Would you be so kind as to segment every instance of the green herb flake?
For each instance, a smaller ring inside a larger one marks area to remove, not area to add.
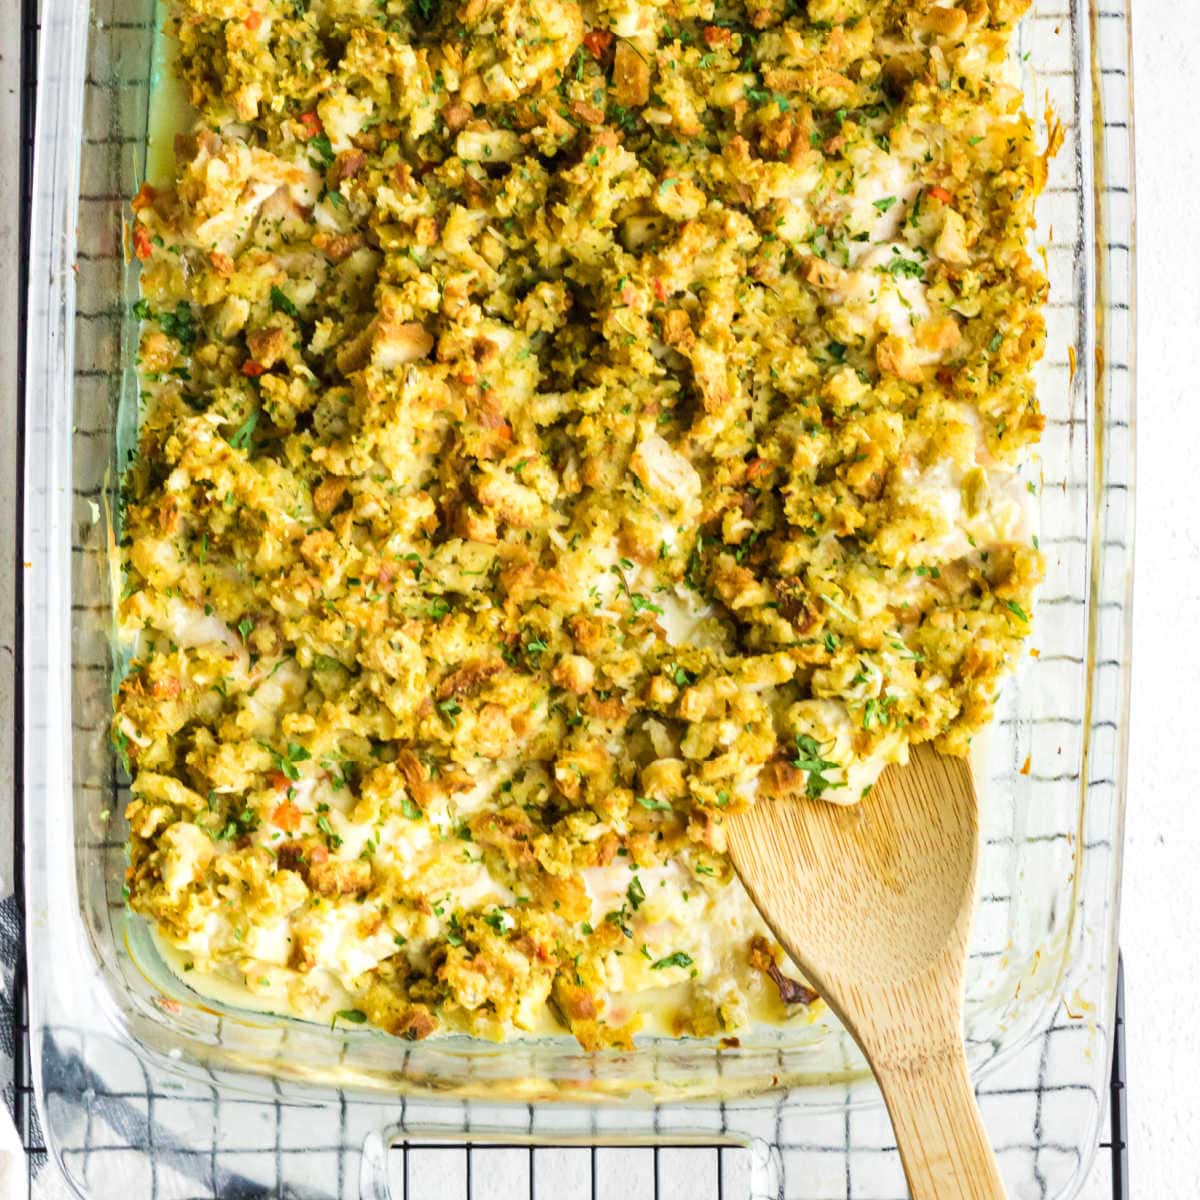
[[[299,319],[299,313],[295,305],[285,292],[273,285],[270,289],[270,300],[273,310],[284,314],[294,319]]]
[[[806,793],[810,798],[817,799],[826,791],[844,787],[845,783],[835,783],[824,776],[825,771],[838,768],[840,764],[823,758],[820,744],[808,734],[797,734],[795,739],[797,748],[797,757],[792,760],[792,765],[807,774]]]
[[[657,615],[662,615],[664,609],[650,601],[647,597],[639,593],[632,593],[629,597],[632,609],[636,614],[644,611],[653,613]]]
[[[326,815],[322,814],[317,817],[316,823],[318,830],[326,836],[327,841],[331,848],[336,849],[341,845],[343,840],[333,829]]]
[[[924,268],[922,264],[914,260],[907,259],[902,256],[897,256],[889,262],[886,267],[878,268],[896,278],[906,277],[924,281],[925,277]]]
[[[197,336],[190,307],[185,301],[180,301],[172,312],[160,312],[157,316],[157,320],[163,333],[176,340],[187,349],[195,344]]]
[[[307,145],[314,156],[313,165],[323,170],[327,170],[333,164],[335,156],[330,140],[326,134],[322,133],[309,138]]]
[[[686,952],[677,951],[654,962],[651,967],[652,970],[661,970],[674,967],[685,968],[692,965],[693,959]]]
[[[236,449],[247,449],[250,445],[252,435],[256,427],[259,413],[255,410],[229,439],[230,445]]]
[[[634,801],[643,808],[649,811],[672,811],[672,807],[670,803],[653,797],[643,796],[637,796]]]

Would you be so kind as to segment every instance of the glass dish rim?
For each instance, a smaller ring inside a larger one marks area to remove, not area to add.
[[[69,396],[71,388],[72,309],[68,298],[69,287],[63,287],[64,280],[31,276],[31,291],[29,339],[29,362],[40,361],[38,355],[44,355],[42,347],[34,348],[35,337],[44,330],[48,340],[54,339],[54,330],[50,327],[53,299],[57,298],[63,306],[58,312],[63,322],[59,332],[65,342],[58,365],[65,373],[64,385]],[[36,672],[25,672],[24,679],[26,709],[26,754],[25,758],[26,784],[24,795],[26,804],[50,781],[44,775],[38,779],[37,755],[29,752],[39,746],[37,722],[28,720],[29,716],[37,712],[39,696],[33,694],[38,680]],[[74,227],[73,221],[74,193],[77,189],[72,186],[65,195],[65,210],[52,213],[34,213],[34,245],[39,237],[46,238],[46,227],[58,223],[58,230],[62,232],[64,245],[60,247],[56,256],[62,271],[69,272],[69,261],[74,241],[68,234]],[[1118,772],[1117,826],[1123,823],[1125,796],[1123,787],[1128,729],[1128,654],[1121,674],[1123,674],[1121,710],[1122,714],[1119,743],[1113,753]],[[46,154],[50,152],[51,171],[64,169],[57,157],[65,152],[70,155],[70,148],[55,143],[53,134],[46,134],[45,115],[43,111],[38,130],[39,166],[46,161]],[[54,883],[40,872],[37,857],[38,848],[31,839],[27,844],[27,878],[35,882],[30,891],[35,904],[39,893],[39,886],[43,891]],[[25,493],[26,497],[34,495],[38,489],[50,490],[44,477],[38,478],[38,466],[29,455],[27,443]],[[76,30],[76,41],[65,46],[64,59],[71,54],[82,55],[86,45],[87,27],[86,22],[81,30]],[[37,987],[39,972],[36,953],[30,953],[30,972],[36,1011]],[[1098,256],[1103,256],[1103,248],[1096,242],[1102,227],[1098,218],[1091,229],[1092,243]],[[32,919],[30,925],[30,941],[31,951],[38,943],[39,934]],[[1110,974],[1116,970],[1116,957],[1110,946],[1106,964]],[[1122,619],[1126,627],[1126,638],[1132,610],[1127,598]],[[24,573],[27,591],[37,576],[37,567]],[[1119,904],[1119,870],[1112,896],[1114,911]],[[1097,193],[1100,189],[1101,169],[1097,162],[1093,177]],[[30,513],[26,513],[26,546],[35,541],[30,535]],[[1124,553],[1124,564],[1127,570],[1132,562],[1132,544]],[[1108,561],[1118,555],[1108,550],[1104,567],[1110,569],[1119,564]],[[25,628],[26,640],[34,634],[35,622],[27,622]],[[30,394],[26,393],[27,419],[33,426],[35,419],[29,409]],[[1094,21],[1097,6],[1096,0],[1092,0],[1088,9]],[[62,8],[61,0],[49,0],[47,8]],[[51,108],[39,92],[39,110]],[[44,364],[46,375],[54,371],[55,365],[51,360]],[[64,98],[69,108],[70,98],[59,95],[57,107],[62,110]],[[1097,385],[1096,396],[1102,400],[1107,391]],[[62,479],[63,486],[69,494],[69,474]],[[51,472],[63,463],[50,461]],[[66,179],[73,184],[77,176],[68,173]],[[70,579],[69,572],[60,572],[60,578]],[[64,631],[68,636],[64,643],[69,645],[69,625]],[[43,44],[43,62],[49,56]],[[1115,936],[1115,910],[1111,927]],[[1085,364],[1085,369],[1094,369],[1094,364]],[[74,878],[72,874],[70,890],[74,890]],[[60,188],[59,195],[60,204],[64,199]],[[66,542],[68,556],[70,541],[69,536]],[[24,661],[32,661],[27,652]],[[82,96],[78,96],[78,104],[82,105]],[[65,529],[69,535],[69,518]],[[77,172],[79,162],[76,157],[75,168]],[[1092,127],[1093,136],[1098,132]],[[64,176],[58,175],[60,183]],[[1106,311],[1098,305],[1100,312]]]

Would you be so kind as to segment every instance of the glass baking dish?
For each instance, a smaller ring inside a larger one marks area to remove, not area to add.
[[[586,1053],[565,1036],[501,1046],[455,1037],[415,1044],[240,1011],[203,1001],[167,972],[143,924],[124,907],[123,779],[107,736],[114,673],[112,541],[117,482],[135,430],[136,267],[124,250],[129,199],[148,172],[157,0],[43,0],[38,94],[24,428],[24,805],[32,1066],[46,1142],[78,1193],[91,1197],[227,1195],[387,1196],[389,1148],[408,1139],[749,1144],[753,1197],[903,1196],[903,1178],[877,1091],[855,1046],[830,1016],[810,1027],[760,1030],[733,1048],[702,1040],[645,1039],[634,1052]],[[1011,1196],[1068,1197],[1083,1180],[1097,1140],[1111,1048],[1127,720],[1133,426],[1131,121],[1126,0],[1035,0],[1017,47],[1029,102],[1045,140],[1056,121],[1064,134],[1038,214],[1051,284],[1048,351],[1038,376],[1046,427],[1041,453],[1040,538],[1049,568],[1037,608],[1033,653],[1006,688],[995,727],[979,757],[984,840],[968,982],[967,1039],[985,1116]]]

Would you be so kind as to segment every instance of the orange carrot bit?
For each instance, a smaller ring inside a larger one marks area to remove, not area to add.
[[[314,137],[323,132],[323,126],[321,120],[315,112],[310,111],[301,114],[298,118],[304,129],[308,138]]]
[[[655,294],[659,301],[665,301],[667,294],[665,286],[660,278],[653,279],[653,289]]]
[[[242,364],[241,373],[246,376],[252,378],[260,376],[264,373],[266,368],[260,363],[252,359],[248,359]]]
[[[954,200],[950,192],[941,186],[933,186],[928,189],[928,194],[933,198],[938,200],[944,204],[950,205]]]
[[[773,468],[773,464],[767,460],[760,458],[755,458],[747,465],[746,474],[746,479],[752,481],[770,472]]]
[[[299,828],[302,814],[298,807],[290,801],[284,801],[274,809],[271,819],[273,824],[284,831],[293,832]]]
[[[1031,769],[1031,757],[1027,756],[1019,772],[1023,776],[1029,776]]]
[[[253,11],[245,17],[244,22],[247,29],[252,32],[257,30],[261,26],[263,19],[263,14]]]
[[[132,209],[137,212],[151,205],[157,197],[156,189],[147,183],[143,183],[134,197],[131,202]]]

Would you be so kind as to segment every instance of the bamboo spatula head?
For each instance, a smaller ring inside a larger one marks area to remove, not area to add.
[[[762,801],[729,819],[729,855],[752,899],[788,953],[858,1041],[878,1078],[893,1121],[914,1200],[996,1200],[1004,1194],[971,1091],[962,1044],[963,967],[973,906],[978,848],[977,803],[969,763],[916,747],[907,766],[889,768],[859,804],[843,806],[810,799]]]

